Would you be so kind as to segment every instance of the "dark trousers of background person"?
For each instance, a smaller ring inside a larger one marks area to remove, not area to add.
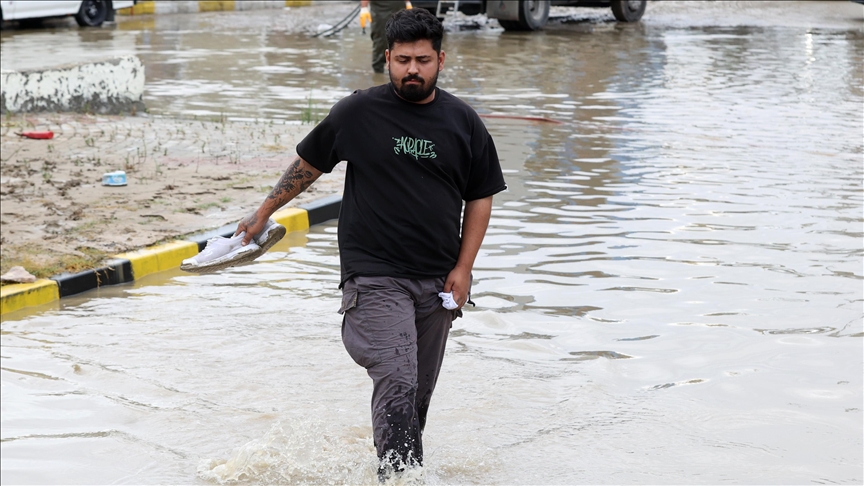
[[[383,74],[385,65],[385,57],[384,52],[388,48],[385,30],[386,23],[392,14],[405,8],[405,4],[404,0],[387,1],[377,1],[373,0],[369,2],[370,13],[372,18],[371,33],[371,38],[373,43],[372,64],[374,72]]]

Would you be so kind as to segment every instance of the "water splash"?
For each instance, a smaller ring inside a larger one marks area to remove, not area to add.
[[[280,422],[274,424],[263,437],[250,441],[233,451],[228,459],[204,459],[198,464],[197,473],[199,478],[220,484],[251,483],[274,484],[278,483],[299,484],[377,484],[375,451],[373,447],[370,428],[352,427],[340,435],[334,434],[322,423]]]

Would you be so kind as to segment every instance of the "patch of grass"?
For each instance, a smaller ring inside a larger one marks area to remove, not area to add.
[[[100,267],[111,255],[103,251],[87,247],[76,248],[77,254],[58,253],[42,248],[31,246],[24,247],[20,246],[11,247],[4,245],[4,250],[0,260],[0,273],[5,273],[15,266],[20,266],[38,278],[48,278],[66,272],[75,273]]]
[[[229,179],[228,183],[223,186],[226,188],[231,188],[235,186],[242,186],[254,180],[254,178],[245,176],[234,179]]]
[[[98,220],[93,220],[77,225],[70,229],[70,233],[82,233],[89,232],[99,225],[104,223]]]
[[[313,103],[311,93],[307,98],[307,106],[301,110],[301,124],[313,124],[317,125],[321,120],[320,112],[318,108],[317,103]]]

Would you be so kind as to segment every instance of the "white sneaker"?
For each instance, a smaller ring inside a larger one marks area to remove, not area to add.
[[[260,253],[261,248],[254,240],[245,246],[241,246],[245,231],[231,238],[217,237],[208,240],[206,247],[196,256],[183,260],[180,267],[184,271],[196,273],[208,273],[249,261],[255,259]]]
[[[257,250],[248,256],[250,258],[244,258],[243,261],[237,263],[246,263],[256,259],[268,251],[274,245],[283,238],[286,233],[286,228],[269,218],[264,228],[253,238],[253,242],[257,244]]]
[[[254,237],[254,240],[260,248],[260,254],[263,254],[284,237],[287,231],[285,227],[269,218],[263,230]]]

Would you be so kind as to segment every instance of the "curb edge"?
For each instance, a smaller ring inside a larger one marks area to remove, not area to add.
[[[188,1],[179,7],[175,5],[170,8],[159,8],[154,0],[139,0],[134,6],[116,10],[117,15],[131,16],[138,15],[148,15],[168,13],[202,13],[220,11],[242,11],[247,9],[239,6],[240,0],[196,0]],[[258,6],[252,9],[275,9],[281,7],[291,7],[310,6],[313,0],[271,0],[272,6]]]
[[[105,266],[76,273],[64,273],[31,283],[5,285],[0,290],[0,315],[29,307],[47,304],[65,297],[77,294],[103,286],[127,283],[151,274],[179,267],[183,259],[193,256],[205,246],[208,239],[217,236],[232,236],[237,224],[230,224],[219,228],[197,234],[185,240],[178,240],[116,255],[106,262]],[[272,219],[284,226],[288,232],[301,231],[330,220],[338,218],[342,197],[336,194],[296,207],[286,208],[273,214]]]

